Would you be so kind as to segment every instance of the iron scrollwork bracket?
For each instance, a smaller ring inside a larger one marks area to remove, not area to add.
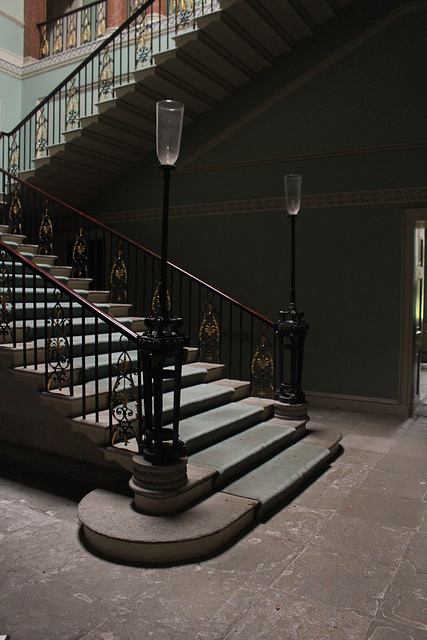
[[[265,323],[261,323],[261,332],[252,361],[251,366],[252,381],[251,388],[251,395],[253,396],[274,399],[274,362],[270,350],[270,346],[268,338],[266,334],[267,327]]]
[[[132,362],[129,346],[129,341],[123,334],[120,339],[120,343],[122,351],[114,368],[117,377],[111,393],[110,402],[110,417],[111,429],[110,438],[111,446],[121,441],[127,446],[130,440],[134,438],[138,441],[138,427],[140,412],[138,392],[138,388],[133,379],[139,375],[136,364]]]
[[[6,252],[1,250],[0,255],[0,334],[3,343],[13,341],[14,336],[12,323],[13,321],[13,296],[10,284],[10,277],[6,265]]]
[[[70,322],[70,318],[66,317],[61,303],[62,297],[62,293],[58,288],[54,292],[55,305],[52,310],[51,317],[47,322],[49,330],[46,340],[47,384],[48,391],[56,384],[61,391],[65,386],[69,388],[71,394],[72,388],[70,374],[70,366],[71,362],[70,351],[70,345],[67,333],[67,328]]]
[[[199,357],[201,361],[219,363],[220,355],[219,351],[220,333],[218,322],[216,318],[217,313],[213,301],[213,294],[210,290],[207,295],[208,301],[204,309],[202,322],[199,331]]]

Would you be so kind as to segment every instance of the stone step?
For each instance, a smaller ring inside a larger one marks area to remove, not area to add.
[[[330,458],[330,449],[321,446],[311,445],[303,441],[294,444],[240,478],[232,482],[223,489],[224,493],[252,500],[256,500],[259,504],[257,518],[262,518],[270,511],[286,498],[289,493],[301,482],[314,474]]]
[[[107,378],[95,381],[91,381],[84,386],[76,385],[73,390],[73,396],[70,395],[67,387],[61,389],[57,388],[41,393],[42,402],[48,406],[69,418],[77,418],[85,415],[85,422],[104,426],[109,424],[109,417],[110,387]],[[233,396],[233,391],[228,387],[214,383],[204,383],[182,388],[180,411],[182,417],[187,417],[231,401]],[[163,396],[163,420],[165,425],[172,422],[174,391],[167,391]],[[198,373],[188,372],[194,378],[200,379],[201,376],[198,369]],[[185,375],[183,370],[183,384],[185,385]],[[97,418],[96,411],[98,407],[99,413]]]
[[[251,467],[256,466],[276,454],[297,437],[297,427],[303,428],[305,421],[298,423],[294,426],[284,424],[279,420],[273,419],[266,422],[258,423],[242,432],[223,439],[219,442],[190,456],[188,461],[193,465],[199,466],[217,471],[214,488],[218,489],[224,486],[234,478],[247,472]]]
[[[210,493],[212,477],[200,475],[200,468],[189,464],[187,469],[188,479],[185,487],[157,496],[157,502],[167,501],[165,511],[175,504],[181,505],[180,511],[161,517],[139,511],[134,506],[134,499],[130,496],[98,489],[88,494],[79,504],[78,515],[87,542],[93,549],[117,560],[141,563],[167,563],[194,560],[209,556],[231,542],[259,520],[265,518],[283,499],[327,465],[335,454],[341,435],[335,431],[316,435],[311,439],[310,432],[307,438],[290,446],[228,486],[220,492]],[[207,498],[197,500],[190,508],[186,502],[185,493],[193,493],[199,484]],[[154,500],[147,496],[147,505]]]

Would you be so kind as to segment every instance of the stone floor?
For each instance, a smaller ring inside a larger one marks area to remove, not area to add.
[[[81,541],[75,510],[84,490],[36,479],[16,469],[0,469],[0,634],[10,634],[12,640],[135,640],[151,638],[162,640],[427,640],[427,417],[420,416],[410,419],[311,409],[311,419],[331,426],[343,432],[343,454],[336,458],[325,473],[282,508],[219,555],[203,561],[171,567],[141,567],[121,565],[92,555]]]

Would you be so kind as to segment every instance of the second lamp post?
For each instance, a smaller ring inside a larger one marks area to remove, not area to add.
[[[297,311],[296,300],[295,271],[295,224],[301,204],[301,175],[291,174],[284,177],[286,207],[291,225],[290,301],[287,311],[281,311],[279,319],[275,326],[275,330],[279,345],[279,385],[275,394],[275,399],[282,403],[289,405],[305,405],[305,396],[301,386],[304,347],[304,343],[308,328],[303,319],[304,314]],[[285,365],[285,351],[290,352],[287,368]],[[285,382],[285,369],[288,368],[288,378]]]

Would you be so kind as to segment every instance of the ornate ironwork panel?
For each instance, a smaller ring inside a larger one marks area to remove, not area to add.
[[[129,0],[128,3],[128,15],[129,17],[133,15],[142,5],[144,0]]]
[[[69,387],[71,393],[70,376],[70,346],[67,334],[67,328],[70,322],[69,318],[65,316],[64,310],[61,303],[62,297],[62,292],[57,288],[53,294],[56,302],[52,310],[51,317],[47,322],[48,332],[46,344],[46,358],[48,368],[47,381],[47,391],[55,384],[61,390],[65,387]]]
[[[113,259],[113,263],[110,275],[110,302],[117,303],[126,303],[127,299],[127,270],[121,247],[119,247],[116,254]]]
[[[219,362],[219,350],[220,332],[218,323],[216,317],[216,310],[212,301],[213,299],[213,292],[207,292],[208,301],[204,309],[202,322],[199,331],[199,358],[201,361],[212,362]]]
[[[91,41],[91,33],[90,12],[89,14],[90,9],[86,8],[83,11],[81,19],[81,45]]]
[[[8,221],[9,227],[9,233],[14,234],[21,234],[22,230],[22,225],[21,212],[22,210],[20,196],[18,183],[16,183],[13,192],[10,204],[9,211],[9,217]]]
[[[0,335],[3,343],[13,341],[13,329],[12,325],[13,315],[13,296],[10,284],[10,277],[6,265],[6,253],[3,249],[0,253]]]
[[[53,36],[53,53],[56,54],[63,51],[63,29],[62,22],[59,18],[54,25]]]
[[[47,26],[48,25],[44,24],[41,26],[40,35],[40,50],[39,55],[40,59],[47,57],[48,57],[49,53],[49,43],[47,37]]]
[[[66,48],[69,49],[75,48],[77,45],[77,27],[76,23],[77,15],[78,14],[74,13],[68,17],[67,22],[67,29]]]
[[[97,8],[97,11],[95,27],[95,38],[97,39],[103,36],[105,32],[106,28],[106,3],[102,1]]]
[[[113,72],[113,63],[112,58],[110,52],[110,48],[108,45],[103,51],[102,56],[100,60],[99,79],[99,100],[103,97],[106,98],[111,92],[113,84],[114,79]]]
[[[46,200],[46,206],[44,214],[42,216],[39,229],[39,251],[38,249],[40,255],[53,255],[53,227],[49,212],[48,200]]]
[[[36,122],[36,129],[35,150],[35,154],[36,158],[42,156],[46,155],[48,140],[47,119],[45,115],[44,109],[44,105],[37,111]]]
[[[9,172],[15,175],[19,172],[20,158],[20,154],[19,145],[17,139],[17,133],[15,132],[12,136],[11,144],[9,149],[8,168]]]
[[[256,348],[251,365],[252,380],[251,391],[251,395],[254,396],[274,399],[274,361],[270,351],[270,346],[268,338],[266,335],[267,326],[263,323],[261,325],[261,334],[257,342]]]
[[[137,68],[139,63],[143,67],[151,58],[151,39],[150,26],[147,20],[147,12],[145,11],[135,20],[135,67]]]
[[[111,436],[111,444],[113,445],[117,442],[124,442],[126,446],[131,438],[137,438],[137,428],[139,417],[138,392],[134,380],[138,373],[136,365],[133,363],[130,354],[129,341],[125,336],[121,336],[120,340],[122,351],[114,368],[117,376],[110,398]]]
[[[171,0],[169,7],[169,14],[174,17],[175,28],[177,32],[180,28],[185,30],[189,26],[195,10],[195,3],[198,4],[198,0]]]
[[[79,94],[76,87],[76,80],[75,75],[67,85],[66,90],[66,103],[65,126],[65,130],[73,129],[77,125],[79,124]]]
[[[88,246],[84,234],[83,228],[81,227],[76,235],[72,255],[72,278],[87,278],[88,251]]]
[[[156,282],[156,287],[153,295],[151,308],[154,315],[156,315],[158,311],[160,300],[160,298],[159,281]],[[167,309],[170,315],[171,309],[171,301],[170,294],[168,290],[166,290]]]

